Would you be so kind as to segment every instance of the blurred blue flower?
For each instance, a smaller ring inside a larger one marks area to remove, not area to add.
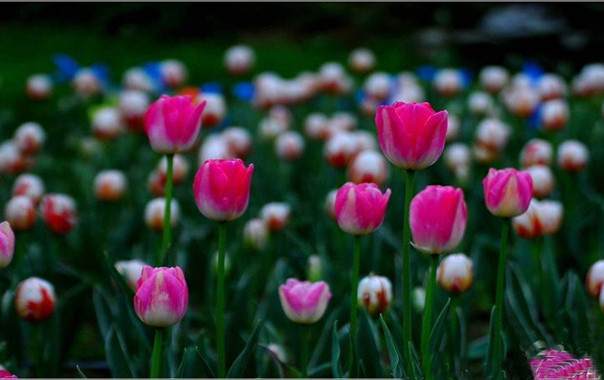
[[[462,68],[458,70],[462,78],[462,84],[464,88],[466,88],[470,86],[473,78],[473,74],[472,73],[469,69],[465,68]]]
[[[421,65],[423,66],[419,66],[416,70],[418,77],[424,81],[429,82],[431,82],[436,74],[437,70],[435,66],[429,65]]]
[[[209,82],[202,85],[201,88],[202,93],[207,93],[222,94],[222,87],[219,83],[215,82]]]
[[[255,92],[255,87],[252,82],[240,82],[235,84],[232,90],[232,94],[238,99],[244,101],[250,101],[253,99]]]
[[[533,113],[528,120],[528,128],[531,130],[538,130],[541,128],[542,106],[540,103],[536,108]]]
[[[147,62],[142,66],[143,71],[148,75],[152,82],[156,92],[161,93],[165,91],[165,87],[163,85],[161,77],[161,64],[158,62]]]
[[[74,59],[69,56],[65,54],[57,54],[53,56],[53,61],[56,67],[55,78],[58,83],[66,82],[71,80],[75,75],[80,68],[80,66]]]
[[[542,67],[538,64],[536,62],[528,61],[523,64],[522,71],[526,76],[530,78],[531,81],[534,85],[538,81],[540,77],[544,75],[544,71]]]

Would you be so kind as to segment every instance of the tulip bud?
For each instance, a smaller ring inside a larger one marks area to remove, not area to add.
[[[101,92],[102,88],[102,84],[97,76],[91,69],[87,68],[83,68],[77,71],[72,81],[72,85],[77,95],[81,97],[86,98],[96,95]]]
[[[537,139],[532,139],[526,143],[521,152],[520,157],[520,162],[523,167],[529,167],[533,165],[550,165],[553,155],[553,151],[551,143],[545,140]]]
[[[359,48],[352,51],[349,57],[348,63],[352,70],[358,73],[366,73],[370,71],[374,68],[375,64],[375,57],[373,53],[369,50],[364,48]]]
[[[340,132],[331,136],[327,141],[324,147],[324,155],[330,165],[337,168],[344,167],[349,164],[349,163],[357,152],[357,142],[353,134],[349,132]]]
[[[145,210],[145,223],[149,229],[161,231],[163,228],[164,223],[165,205],[166,203],[165,198],[156,198],[147,203]],[[178,201],[172,198],[170,212],[171,216],[170,220],[170,224],[172,228],[177,224],[180,218],[180,209]]]
[[[14,133],[14,142],[21,153],[28,155],[38,152],[45,141],[46,135],[40,124],[33,122],[28,122],[19,126]]]
[[[528,118],[533,114],[539,103],[540,99],[539,94],[532,87],[521,85],[517,85],[508,89],[503,94],[503,100],[506,106],[511,113],[519,117]]]
[[[15,294],[15,303],[17,314],[23,319],[29,322],[37,322],[50,318],[54,311],[56,302],[56,298],[53,286],[47,281],[37,277],[31,277],[18,284]]]
[[[269,232],[263,220],[258,218],[250,220],[245,224],[243,232],[244,236],[244,240],[246,244],[255,249],[260,250],[264,249],[266,245],[268,240]]]
[[[5,221],[0,224],[0,269],[6,268],[11,262],[13,258],[14,253],[15,241],[15,236],[9,222]]]
[[[226,114],[226,106],[224,98],[221,94],[217,93],[203,93],[198,96],[197,101],[200,105],[205,102],[205,108],[202,117],[202,122],[204,126],[208,127],[212,127],[217,125],[221,123],[224,118]]]
[[[559,76],[555,74],[546,74],[541,76],[537,84],[538,91],[542,99],[546,101],[563,97],[567,91],[567,86],[563,79]]]
[[[337,133],[342,132],[349,132],[356,129],[358,122],[357,118],[351,113],[342,111],[338,111],[332,115],[332,116],[329,120],[328,126],[329,132],[329,136],[332,136]]]
[[[270,352],[282,363],[287,363],[287,356],[283,347],[282,346],[275,343],[270,343],[267,347]]]
[[[312,113],[307,116],[304,123],[305,133],[308,138],[314,140],[326,140],[329,133],[329,119],[325,115],[318,113]]]
[[[386,161],[382,155],[372,150],[365,150],[358,154],[351,162],[348,167],[348,180],[358,184],[366,182],[370,182],[375,183],[379,186],[383,185],[387,180],[389,176],[388,167]]]
[[[446,291],[458,294],[466,291],[473,285],[473,261],[463,254],[452,254],[445,257],[437,269],[437,280],[440,286]]]
[[[308,280],[312,282],[316,282],[320,280],[323,276],[323,265],[320,256],[314,254],[309,256],[307,264],[307,276]]]
[[[327,195],[325,200],[325,204],[324,208],[327,214],[331,219],[336,220],[335,207],[335,203],[338,190],[339,189],[332,189]]]
[[[144,128],[144,116],[146,111],[150,104],[149,96],[145,92],[136,90],[126,90],[121,93],[119,97],[119,109],[125,122],[132,131],[142,131]]]
[[[347,76],[343,67],[339,63],[329,62],[322,65],[319,71],[319,77],[322,89],[328,93],[337,94],[345,94],[350,88],[350,80]]]
[[[32,160],[22,154],[13,141],[6,141],[0,145],[0,174],[12,174],[20,172],[26,169],[32,165]]]
[[[434,78],[434,87],[437,92],[438,93],[443,96],[453,96],[458,94],[463,88],[463,78],[459,70],[453,69],[443,69],[438,71]]]
[[[582,143],[576,140],[568,140],[558,146],[557,158],[558,156],[558,164],[561,169],[570,172],[578,172],[584,169],[589,160],[589,152],[586,146]]]
[[[99,172],[95,178],[94,183],[95,195],[99,200],[108,201],[115,201],[121,199],[126,191],[127,187],[127,180],[123,172],[116,170],[108,170]]]
[[[146,132],[153,150],[162,154],[172,154],[187,151],[195,144],[201,128],[201,117],[206,103],[201,103],[195,107],[190,96],[179,96],[171,97],[164,95],[147,109],[144,119]]]
[[[563,208],[562,203],[556,201],[542,200],[539,205],[538,210],[539,217],[541,221],[542,226],[544,235],[552,235],[558,232],[562,224],[563,214]]]
[[[275,152],[277,156],[281,159],[285,161],[293,161],[299,158],[303,154],[305,145],[304,140],[300,134],[292,131],[288,131],[283,133],[279,135],[275,141]]]
[[[361,279],[358,285],[357,296],[358,304],[366,309],[368,313],[374,317],[387,311],[392,302],[392,285],[388,278],[382,276],[370,275]]]
[[[27,79],[26,86],[26,93],[29,98],[35,100],[43,100],[48,98],[52,95],[53,87],[52,80],[50,76],[43,74],[36,74],[31,76]]]
[[[569,110],[567,102],[563,100],[559,99],[555,99],[543,103],[541,113],[541,123],[545,130],[559,130],[563,128],[567,123],[569,115]]]
[[[532,179],[533,185],[533,196],[537,198],[543,198],[548,196],[551,192],[554,186],[554,179],[553,174],[551,170],[548,166],[542,165],[534,165],[527,168],[526,170],[530,175]]]
[[[482,92],[473,92],[468,98],[468,107],[471,113],[477,116],[485,116],[490,112],[493,107],[493,101],[490,96],[486,93]]]
[[[389,96],[391,86],[391,82],[390,77],[387,73],[381,72],[375,72],[367,77],[364,83],[364,90],[367,95],[371,98],[381,101],[385,99]]]
[[[604,260],[599,260],[592,265],[589,270],[586,279],[586,287],[589,295],[593,297],[598,297],[601,292],[602,285],[604,282]]]
[[[0,367],[0,378],[8,379],[9,378],[18,378],[18,376],[12,374],[6,370],[1,366]]]
[[[225,53],[224,60],[224,64],[229,74],[234,75],[242,75],[250,71],[254,63],[255,59],[255,55],[253,50],[249,46],[243,45],[237,45],[228,49]]]
[[[391,98],[392,102],[417,103],[421,103],[425,101],[426,97],[423,88],[416,84],[404,87],[396,92]]]
[[[38,203],[44,193],[44,184],[42,180],[39,176],[32,174],[22,174],[16,179],[12,189],[12,196],[25,196],[31,199],[33,203]]]
[[[4,213],[7,220],[15,230],[26,230],[31,229],[34,225],[36,220],[35,207],[33,201],[29,198],[25,196],[15,196],[9,200],[5,206]]]
[[[133,90],[140,91],[147,93],[154,91],[154,85],[152,80],[148,74],[144,70],[140,68],[131,68],[126,71],[123,76],[122,83],[125,89],[129,90]]]
[[[505,68],[498,66],[485,66],[481,71],[479,77],[480,83],[483,89],[490,93],[494,94],[500,92],[504,87],[509,80],[509,76],[508,72]]]
[[[291,212],[291,207],[287,203],[277,202],[272,202],[264,205],[260,211],[260,216],[269,230],[269,231],[273,232],[281,230],[288,224]]]
[[[95,136],[100,139],[114,139],[124,132],[121,115],[118,109],[113,107],[103,107],[94,113],[92,121],[92,128]]]
[[[293,322],[303,324],[310,324],[319,320],[324,314],[331,295],[329,285],[322,281],[314,283],[307,281],[302,282],[296,279],[290,278],[284,284],[279,287],[279,295],[282,307],[287,317]]]
[[[497,119],[485,119],[479,123],[476,130],[475,139],[477,144],[482,147],[488,149],[497,153],[502,151],[505,147],[507,145],[510,134],[510,127],[506,124]]]
[[[487,208],[493,215],[501,217],[513,217],[523,214],[528,208],[532,196],[533,188],[532,180],[530,174],[525,171],[520,171],[511,168],[500,170],[496,170],[491,168],[483,181],[483,185],[485,201]]]
[[[173,157],[173,176],[172,180],[174,185],[178,185],[184,182],[188,174],[189,170],[189,165],[187,161],[183,155],[179,154],[175,154]],[[161,182],[165,185],[167,178],[167,159],[164,155],[159,161],[156,169],[161,179]]]
[[[41,200],[41,208],[42,216],[49,229],[56,234],[67,234],[74,228],[77,223],[77,218],[75,201],[69,196],[61,194],[48,194]]]
[[[259,133],[262,139],[267,140],[273,140],[279,135],[284,132],[289,128],[289,124],[281,120],[271,117],[267,117],[262,119],[259,126]]]
[[[133,291],[137,291],[137,285],[138,281],[141,276],[143,267],[147,266],[143,261],[134,259],[136,260],[121,261],[115,262],[115,268],[124,278],[129,286]]]
[[[161,62],[160,67],[160,74],[162,83],[168,87],[173,88],[183,85],[186,82],[188,74],[185,66],[182,62],[172,59]]]
[[[189,294],[187,284],[181,267],[165,267],[155,268],[148,266],[144,266],[140,277],[137,283],[136,293],[134,299],[134,308],[137,315],[141,321],[147,325],[155,327],[166,327],[171,326],[181,321],[187,311]]]
[[[336,218],[339,226],[344,232],[355,235],[362,235],[370,233],[374,231],[382,224],[391,192],[388,188],[383,195],[376,184],[370,183],[355,184],[348,182],[339,189],[336,196],[335,209]]]
[[[229,127],[222,132],[222,135],[230,152],[231,152],[234,157],[240,158],[244,158],[248,156],[251,150],[252,146],[252,139],[249,132],[245,129],[241,127]]]
[[[461,168],[469,167],[471,160],[471,154],[470,150],[466,144],[462,143],[455,143],[450,145],[445,149],[444,154],[444,162],[447,168],[453,171],[455,171]]]
[[[390,162],[399,168],[418,170],[424,169],[435,163],[443,152],[447,127],[447,112],[443,111],[436,113],[428,103],[417,104],[397,102],[390,106],[381,106],[377,109],[375,122],[377,126],[379,143],[383,153]]]
[[[467,219],[467,211],[462,190],[449,186],[433,186],[427,187],[416,195],[411,201],[409,222],[414,246],[423,253],[432,254],[439,254],[448,253],[454,250],[462,240],[465,231]]]

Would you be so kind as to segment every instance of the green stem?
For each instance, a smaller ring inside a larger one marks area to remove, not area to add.
[[[531,248],[534,264],[534,268],[536,276],[535,277],[535,292],[537,295],[542,287],[544,279],[543,278],[543,269],[541,261],[541,253],[542,249],[541,238],[536,238],[531,241]],[[544,300],[539,300],[542,302]]]
[[[164,215],[163,232],[161,249],[158,253],[155,264],[158,266],[162,266],[171,244],[171,202],[172,198],[173,176],[173,161],[174,155],[171,154],[166,155],[167,166],[166,189]]]
[[[410,378],[414,378],[411,355],[410,349],[412,345],[412,316],[411,293],[412,280],[411,275],[410,252],[410,238],[409,211],[411,199],[413,195],[413,189],[415,172],[411,170],[405,170],[405,198],[403,228],[402,249],[402,313],[403,337],[404,341],[403,354],[405,360],[406,372]]]
[[[218,227],[219,234],[218,239],[219,254],[217,276],[217,344],[218,366],[218,378],[224,378],[226,373],[225,360],[225,277],[225,262],[226,222],[219,222]]]
[[[354,245],[353,268],[350,297],[351,297],[350,312],[350,348],[349,352],[350,372],[351,376],[352,376],[356,361],[355,358],[355,345],[357,326],[357,309],[358,305],[356,296],[357,292],[359,277],[360,255],[360,235],[354,235]]]
[[[431,355],[430,346],[430,334],[432,327],[432,318],[433,300],[436,283],[436,275],[438,264],[438,255],[430,255],[430,261],[429,276],[426,293],[425,305],[422,324],[421,343],[421,354],[424,373],[424,378],[427,380],[433,379],[430,360]]]
[[[453,294],[451,298],[450,321],[450,336],[449,341],[451,353],[451,363],[453,363],[454,374],[457,376],[459,368],[457,364],[461,362],[462,352],[457,353],[456,343],[458,342],[457,338],[458,324],[457,312],[459,305],[459,294]],[[464,338],[460,336],[460,340]],[[459,360],[456,360],[458,356]]]
[[[163,333],[163,328],[157,328],[155,332],[154,346],[152,354],[151,363],[150,378],[160,378],[160,370],[162,358]]]
[[[300,368],[301,378],[307,378],[308,370],[309,344],[308,340],[309,330],[307,325],[301,324],[299,326],[301,346],[301,353]]]
[[[505,274],[505,269],[507,253],[507,249],[509,230],[510,221],[504,218],[502,227],[501,246],[501,251],[499,256],[498,271],[496,294],[496,303],[495,326],[494,347],[495,353],[494,358],[499,361],[502,359],[503,352],[502,351],[502,344],[501,340],[502,336],[503,314],[504,302]],[[498,364],[492,367],[495,368],[499,371],[502,363],[500,361]],[[495,374],[494,378],[498,378],[499,374]]]

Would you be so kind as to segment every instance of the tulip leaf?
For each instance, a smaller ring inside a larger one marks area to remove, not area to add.
[[[205,366],[205,362],[201,354],[196,346],[194,347],[185,347],[181,362],[178,368],[176,378],[190,378],[209,377],[213,377],[213,375]],[[197,359],[201,358],[201,360]]]
[[[331,355],[332,359],[331,363],[332,367],[332,373],[333,377],[338,378],[343,377],[341,368],[339,360],[340,360],[340,354],[341,354],[339,341],[337,327],[337,320],[333,322],[332,337],[332,351]]]
[[[389,356],[390,364],[391,371],[394,378],[402,378],[406,377],[404,371],[402,363],[402,359],[393,337],[382,315],[380,315],[380,320],[381,324],[384,334],[388,352]]]
[[[378,335],[372,321],[365,310],[363,309],[359,311],[358,326],[358,330],[356,342],[358,357],[362,362],[366,377],[375,377],[379,378],[384,377],[381,368],[381,362],[378,344]]]
[[[214,377],[216,377],[214,369],[213,369],[215,366],[210,365],[210,362],[207,357],[199,348],[200,347],[196,346],[195,351],[201,360],[202,365],[203,363],[204,369],[209,375],[208,377],[216,378]],[[203,345],[202,348],[203,350]]]
[[[81,369],[79,365],[76,365],[76,370],[78,374],[78,377],[84,379],[88,378],[86,376]]]
[[[327,362],[317,366],[309,370],[308,377],[321,377],[326,378],[324,377],[329,377],[330,373],[329,372],[331,368],[331,363]]]
[[[311,356],[309,363],[309,368],[314,367],[319,360],[325,349],[330,339],[333,324],[339,315],[342,309],[342,305],[335,310],[331,313],[330,313],[325,322],[323,328],[315,346],[315,348]]]
[[[439,374],[443,375],[443,364],[447,361],[443,360],[436,360],[440,354],[446,350],[443,348],[445,332],[446,329],[444,321],[445,321],[450,308],[451,300],[449,297],[447,301],[435,321],[430,334],[430,349],[432,353],[431,358],[431,365],[433,373],[437,378],[443,378]]]
[[[497,356],[498,352],[501,352],[501,346],[498,350],[493,344],[496,332],[495,331],[495,316],[497,307],[493,305],[490,318],[489,338],[487,348],[487,353],[484,364],[485,371],[489,379],[495,377],[500,372],[501,366],[501,361],[500,356]]]
[[[111,325],[105,338],[105,348],[108,364],[114,377],[125,378],[130,378],[135,377],[134,372],[130,365],[132,361],[129,357],[122,338],[120,334],[115,330],[114,325]]]
[[[123,293],[128,299],[134,297],[134,292],[126,282],[124,278],[117,270],[114,265],[114,264],[109,256],[107,251],[105,250],[103,254],[107,268],[112,277]]]
[[[255,326],[252,333],[245,346],[243,350],[235,360],[227,373],[226,378],[240,378],[244,377],[244,372],[246,368],[250,358],[252,355],[253,350],[256,345],[263,323],[262,321],[258,321]]]

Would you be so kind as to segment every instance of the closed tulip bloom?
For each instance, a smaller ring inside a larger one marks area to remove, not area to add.
[[[419,170],[424,169],[435,163],[443,152],[447,127],[447,111],[435,112],[429,103],[407,103],[397,102],[390,106],[380,106],[377,111],[375,121],[377,126],[379,143],[383,153],[390,162],[396,166],[404,169]]]
[[[226,104],[224,98],[221,94],[217,93],[203,93],[198,96],[197,102],[201,104],[205,103],[205,108],[203,112],[202,118],[202,122],[204,126],[208,127],[212,127],[217,125],[221,123],[224,118],[226,114]]]
[[[507,83],[509,79],[509,75],[508,71],[504,68],[499,66],[486,66],[480,71],[479,77],[480,83],[483,89],[490,93],[497,93],[501,91]]]
[[[275,152],[277,156],[281,159],[285,161],[293,161],[301,157],[302,153],[303,155],[305,145],[303,137],[298,133],[293,131],[289,131],[283,133],[279,135],[275,141]]]
[[[331,296],[329,285],[324,282],[315,282],[301,281],[291,278],[284,284],[279,287],[279,295],[282,307],[287,317],[293,322],[303,324],[309,324],[314,323],[320,319],[324,314]]]
[[[290,126],[288,122],[272,117],[266,117],[260,121],[259,128],[259,133],[260,137],[264,140],[273,140],[282,133],[288,130]]]
[[[559,75],[553,74],[546,74],[541,76],[537,84],[537,87],[542,99],[545,101],[563,97],[567,91],[567,86],[563,79]]]
[[[31,76],[27,79],[26,86],[26,93],[29,98],[35,100],[42,100],[46,99],[52,95],[53,87],[52,80],[50,76],[43,74],[36,74]]]
[[[10,373],[10,372],[6,370],[1,366],[0,367],[0,378],[4,378],[6,379],[13,378],[17,378],[19,377],[15,375]]]
[[[283,229],[288,224],[291,212],[291,208],[289,204],[281,202],[272,202],[263,206],[260,212],[260,216],[269,230],[270,231],[278,231]]]
[[[174,185],[178,185],[184,182],[189,172],[189,165],[186,159],[183,155],[179,154],[175,154],[173,158],[173,176],[172,180]],[[167,180],[167,160],[164,155],[159,161],[156,169],[164,185]]]
[[[42,199],[41,206],[42,217],[50,230],[57,234],[66,234],[74,228],[77,222],[77,214],[75,202],[72,197],[62,194],[49,194]]]
[[[329,132],[329,119],[324,115],[320,113],[313,113],[308,115],[306,119],[305,118],[304,129],[305,133],[308,138],[314,140],[323,140],[327,139]]]
[[[226,129],[221,133],[230,151],[234,157],[240,158],[244,158],[248,156],[252,148],[252,138],[249,132],[245,129],[241,127],[233,126]]]
[[[256,218],[248,221],[245,225],[243,230],[244,238],[245,243],[255,249],[260,250],[264,249],[268,241],[269,231],[264,221],[260,218]]]
[[[541,123],[544,129],[553,131],[562,129],[567,123],[569,116],[570,111],[567,102],[561,99],[555,99],[543,103],[541,111]]]
[[[364,307],[371,316],[376,316],[387,311],[392,302],[392,286],[390,280],[386,277],[374,275],[366,276],[358,283],[357,296],[358,304]]]
[[[589,160],[589,152],[586,146],[582,143],[576,140],[567,140],[561,144],[558,148],[557,156],[558,160],[558,166],[562,169],[569,172],[579,172],[585,168]]]
[[[423,253],[432,254],[442,254],[451,252],[458,246],[462,239],[465,231],[467,219],[467,210],[463,190],[449,186],[439,186],[435,185],[426,187],[413,198],[410,205],[410,226],[414,247]]]
[[[391,86],[391,81],[390,77],[387,73],[381,72],[375,72],[367,77],[364,83],[364,92],[371,98],[381,101],[387,98],[390,92]]]
[[[250,71],[254,63],[255,59],[255,55],[253,50],[249,46],[243,45],[237,45],[231,47],[225,52],[224,61],[224,65],[228,72],[233,75],[241,75],[246,73]]]
[[[370,183],[355,184],[348,182],[339,189],[336,196],[335,209],[336,218],[339,226],[344,232],[355,235],[362,235],[370,233],[376,230],[382,223],[385,215],[385,211],[390,197],[391,192],[388,188],[385,193],[382,193],[376,184]]]
[[[5,206],[4,213],[6,219],[11,225],[14,230],[26,230],[30,229],[35,225],[36,219],[35,206],[33,201],[29,197],[23,196],[15,196],[10,199]]]
[[[457,294],[465,292],[472,286],[474,277],[473,272],[473,261],[463,254],[452,254],[445,257],[437,269],[437,280],[440,286],[446,291]]]
[[[166,202],[164,197],[156,198],[147,203],[144,216],[147,227],[153,230],[162,231],[164,223],[165,206]],[[170,224],[172,228],[177,224],[180,218],[180,209],[178,201],[172,198],[170,211],[171,213]]]
[[[553,189],[555,181],[553,174],[551,170],[548,166],[542,165],[534,165],[527,168],[526,170],[530,175],[532,179],[533,185],[533,196],[537,198],[542,198],[546,197],[550,194]]]
[[[602,285],[604,282],[604,260],[599,260],[592,265],[589,270],[586,279],[586,287],[589,295],[595,298],[599,296],[601,291]]]
[[[199,151],[198,157],[198,161],[199,165],[200,165],[209,160],[214,159],[225,159],[234,158],[233,153],[229,147],[226,140],[222,134],[208,136],[203,143]]]
[[[238,159],[232,159],[228,160],[208,160],[204,162],[198,170],[194,180],[193,189],[196,203],[199,210],[206,218],[218,221],[229,221],[239,218],[245,211],[249,203],[250,185],[254,167],[252,163],[246,168],[242,160]]]
[[[0,223],[0,269],[6,268],[11,262],[13,258],[15,243],[15,236],[8,221],[3,221],[5,222]]]
[[[49,318],[53,314],[56,303],[56,298],[53,286],[47,281],[37,277],[30,277],[20,283],[17,287],[15,294],[15,303],[17,314],[23,319],[30,322],[38,322]]]
[[[449,115],[448,118],[447,129],[445,138],[446,142],[452,141],[458,138],[461,130],[461,126],[460,121],[458,117],[454,115]]]
[[[173,59],[169,59],[161,62],[160,67],[160,74],[162,83],[168,87],[174,88],[182,85],[186,82],[188,74],[187,69],[183,63],[177,60]]]
[[[506,106],[511,113],[519,117],[527,118],[532,115],[539,104],[540,100],[540,96],[536,90],[529,86],[519,85],[514,86],[514,87],[506,89],[503,94],[503,99]]]
[[[473,92],[468,98],[468,108],[472,114],[479,116],[484,116],[492,110],[493,106],[493,101],[490,96],[486,93],[482,92]]]
[[[459,70],[453,69],[443,69],[438,71],[434,78],[434,87],[437,92],[441,95],[446,96],[453,96],[459,93],[463,88],[463,78]]]
[[[338,190],[339,189],[332,189],[327,195],[325,199],[325,204],[324,208],[327,214],[331,219],[336,220],[335,207],[336,198]]]
[[[121,199],[126,191],[127,187],[127,179],[123,172],[118,170],[106,170],[97,174],[94,181],[95,196],[99,199],[105,201],[115,201]]]
[[[389,176],[387,162],[381,154],[373,150],[367,150],[357,154],[348,167],[348,177],[349,181],[359,184],[360,183],[370,182],[375,183],[379,186],[383,185],[387,180]]]
[[[529,167],[533,165],[550,165],[553,157],[553,149],[551,143],[545,140],[539,139],[532,139],[526,143],[521,152],[520,157],[520,162],[523,167]]]
[[[166,267],[154,268],[149,266],[145,266],[138,281],[136,292],[134,299],[134,308],[137,315],[141,321],[147,325],[155,327],[166,327],[171,326],[181,321],[187,311],[189,294],[187,284],[181,267]]]
[[[508,125],[497,119],[489,118],[490,119],[485,119],[479,123],[476,129],[475,136],[476,143],[482,147],[486,148],[495,152],[499,152],[503,150],[507,144],[511,133]]]
[[[162,95],[159,100],[153,103],[147,110],[144,117],[145,125],[145,130],[149,139],[151,146],[156,152],[164,154],[170,154],[177,153],[189,150],[195,143],[201,128],[201,118],[205,105],[203,102],[196,106],[193,104],[190,96],[178,96],[170,97],[166,95]]]
[[[103,107],[94,113],[92,120],[92,129],[95,136],[100,139],[114,139],[124,132],[124,126],[122,122],[122,117],[119,110],[114,107]]]
[[[115,262],[115,268],[124,278],[129,286],[133,291],[137,291],[137,285],[138,281],[142,274],[142,270],[146,265],[143,261],[135,259],[133,260],[121,261]]]
[[[12,196],[25,196],[31,199],[34,203],[38,203],[43,195],[45,190],[43,181],[39,176],[32,174],[20,174],[15,181],[12,190]]]
[[[446,148],[444,154],[444,162],[447,168],[453,171],[457,170],[461,168],[469,167],[471,163],[471,153],[470,149],[466,144],[462,143],[453,143]]]
[[[541,200],[538,210],[544,235],[552,235],[558,232],[562,224],[563,218],[563,206],[561,202],[548,200]]]
[[[13,174],[21,172],[32,166],[33,160],[21,152],[14,141],[10,140],[0,144],[0,174]]]
[[[145,92],[136,90],[127,90],[120,93],[119,98],[119,109],[124,120],[129,128],[134,131],[142,131],[144,128],[144,116],[146,111],[150,104],[150,100],[148,95]]]
[[[76,94],[81,97],[86,98],[99,94],[102,91],[103,87],[101,82],[95,73],[89,68],[80,68],[76,73],[71,83],[72,87],[73,87]]]
[[[373,53],[369,50],[365,48],[359,48],[352,51],[349,57],[348,63],[352,70],[359,73],[365,73],[370,71],[374,68],[375,64],[375,57]]]
[[[24,154],[32,154],[38,152],[46,140],[46,134],[40,124],[33,122],[27,122],[18,127],[14,134],[14,141],[19,150]]]
[[[486,207],[493,215],[501,217],[513,217],[523,214],[527,210],[532,197],[533,187],[532,179],[529,173],[525,171],[521,171],[511,168],[496,170],[491,168],[483,181],[483,187]]]

